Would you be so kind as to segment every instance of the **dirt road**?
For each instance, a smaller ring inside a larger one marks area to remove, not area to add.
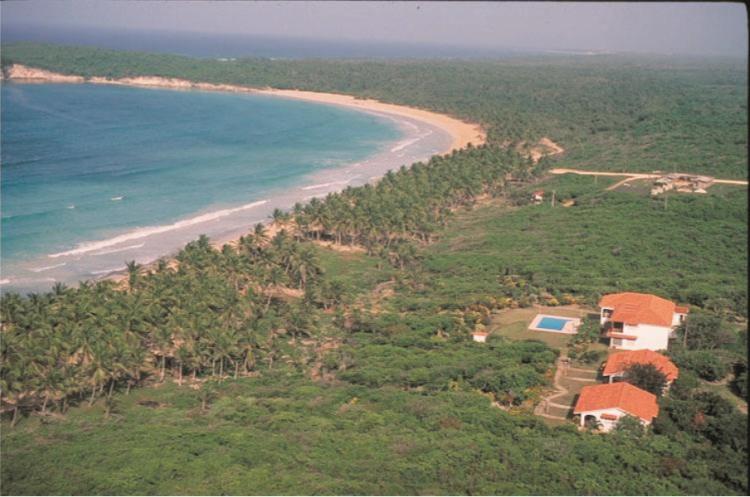
[[[617,186],[625,182],[636,179],[655,179],[663,176],[668,173],[661,174],[653,173],[637,173],[590,171],[562,168],[556,168],[549,171],[553,174],[572,174],[596,176],[626,177],[626,179],[609,188]],[[714,179],[713,183],[720,184],[727,184],[745,186],[749,185],[747,180],[742,180]]]

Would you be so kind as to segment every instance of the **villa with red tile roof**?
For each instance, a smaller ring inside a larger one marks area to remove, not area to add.
[[[670,301],[654,295],[631,292],[624,292],[604,296],[599,303],[601,325],[606,327],[607,331],[606,335],[610,340],[610,347],[629,350],[647,349],[656,351],[668,349],[668,339],[672,337],[674,328],[684,321],[688,312],[688,308],[684,306],[679,306]]]
[[[659,408],[655,395],[625,382],[585,386],[582,390],[574,409],[574,414],[580,415],[580,426],[583,427],[589,421],[596,420],[601,431],[607,432],[613,429],[622,417],[629,415],[639,420],[644,425],[649,425],[658,414]]]
[[[612,383],[615,378],[623,377],[627,368],[634,364],[650,364],[654,366],[665,375],[668,387],[678,377],[679,371],[677,367],[670,359],[663,355],[647,349],[632,351],[623,351],[614,353],[609,356],[603,368],[602,376],[609,377],[609,383]]]

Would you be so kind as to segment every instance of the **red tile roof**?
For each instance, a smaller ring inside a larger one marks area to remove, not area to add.
[[[655,395],[624,382],[619,383],[584,386],[574,409],[574,414],[603,409],[618,408],[649,423],[658,414],[659,410]]]
[[[689,313],[689,306],[684,306],[676,305],[675,308],[675,313],[681,314],[685,314]]]
[[[600,307],[613,309],[613,313],[610,319],[616,322],[622,322],[629,325],[648,324],[660,326],[671,327],[676,305],[674,303],[654,295],[630,292],[605,295],[599,303]]]
[[[637,350],[633,351],[624,351],[611,354],[607,360],[602,375],[609,376],[622,373],[632,364],[652,364],[664,374],[669,382],[674,381],[679,375],[679,371],[675,364],[665,356],[651,350]]]

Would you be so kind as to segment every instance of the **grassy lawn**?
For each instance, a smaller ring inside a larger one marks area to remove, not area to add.
[[[536,306],[538,307],[527,308],[505,309],[493,314],[492,322],[489,328],[491,335],[501,336],[515,340],[540,340],[552,348],[560,350],[564,349],[568,343],[570,336],[558,333],[529,330],[528,326],[536,315],[540,313],[570,317],[582,317],[587,312],[581,309],[561,307]]]

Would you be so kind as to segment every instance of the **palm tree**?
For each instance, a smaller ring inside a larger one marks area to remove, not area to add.
[[[142,266],[133,260],[126,263],[127,270],[128,276],[128,285],[130,292],[134,291],[138,282]]]
[[[267,243],[268,239],[267,231],[265,227],[262,223],[257,223],[254,227],[253,233],[255,240],[256,244],[261,245]]]

